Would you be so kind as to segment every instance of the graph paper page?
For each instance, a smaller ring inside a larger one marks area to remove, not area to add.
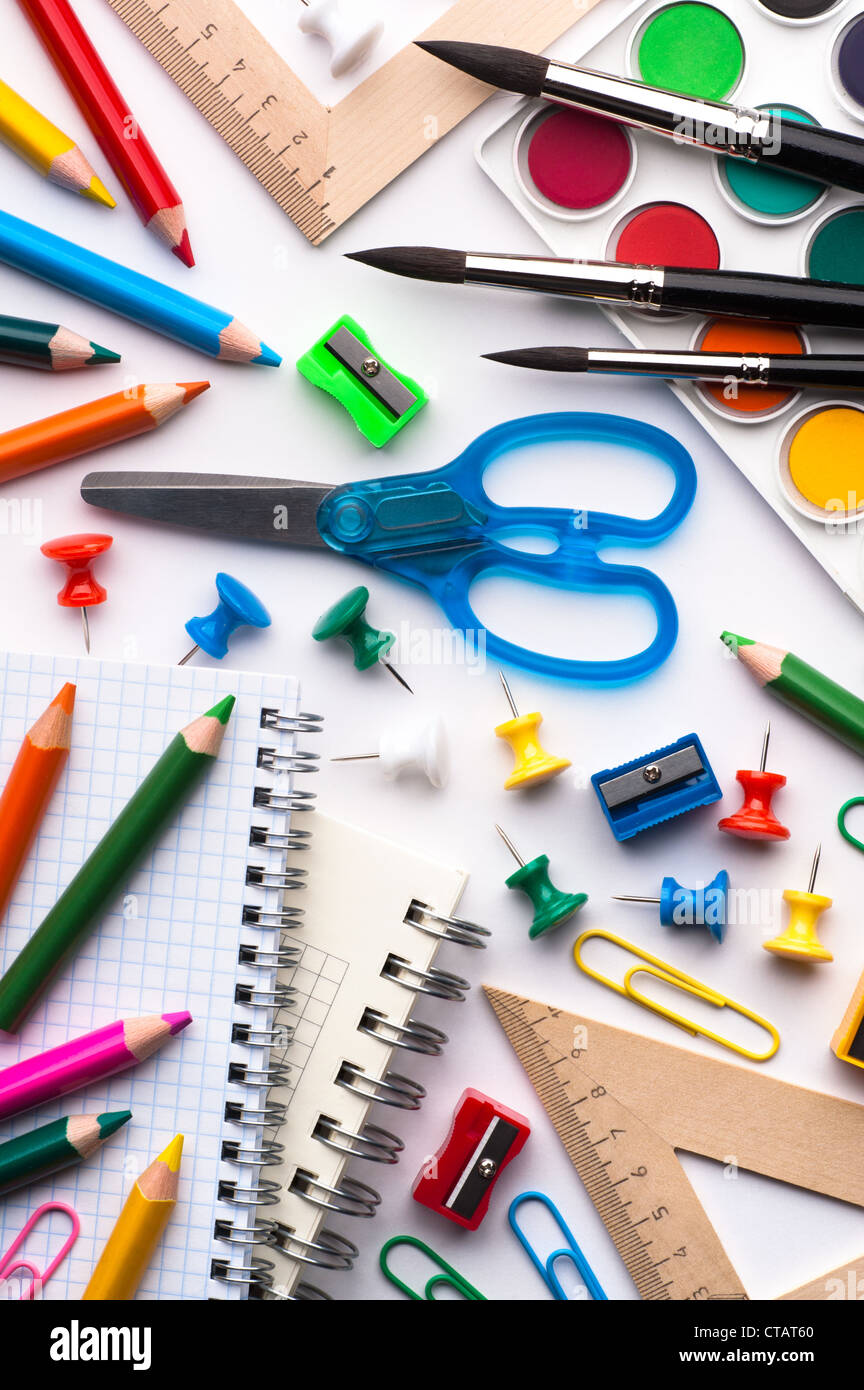
[[[211,1279],[212,1258],[245,1258],[225,1241],[213,1243],[215,1219],[242,1220],[244,1214],[217,1201],[219,1178],[240,1176],[221,1156],[223,1138],[240,1138],[244,1131],[225,1123],[226,1100],[243,1100],[243,1091],[227,1081],[230,1061],[264,1066],[266,1051],[232,1044],[232,1019],[267,1026],[267,1015],[234,1002],[238,979],[266,985],[263,975],[237,964],[240,942],[273,946],[273,931],[242,925],[243,905],[262,901],[246,884],[246,865],[269,854],[249,847],[251,825],[285,826],[266,811],[252,809],[255,787],[273,785],[275,777],[257,768],[259,746],[273,746],[290,753],[293,739],[261,728],[262,706],[296,715],[298,690],[295,680],[200,666],[162,667],[0,653],[0,786],[4,785],[25,733],[67,680],[77,684],[71,754],[0,928],[0,969],[12,961],[176,733],[227,693],[238,699],[218,758],[133,873],[80,948],[49,987],[17,1039],[0,1033],[0,1068],[122,1018],[188,1009],[195,1021],[141,1065],[0,1124],[0,1143],[61,1116],[130,1109],[134,1116],[96,1155],[40,1184],[21,1188],[0,1202],[0,1256],[41,1202],[57,1199],[74,1207],[82,1223],[78,1241],[42,1293],[48,1299],[76,1299],[81,1293],[135,1179],[178,1132],[185,1134],[179,1201],[137,1295],[145,1299],[199,1299],[243,1295],[243,1285],[227,1289]],[[69,1219],[55,1213],[33,1233],[24,1253],[41,1267],[69,1231]]]

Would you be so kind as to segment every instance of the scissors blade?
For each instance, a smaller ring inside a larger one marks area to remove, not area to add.
[[[315,521],[320,503],[333,489],[331,485],[289,480],[231,475],[158,472],[106,472],[87,474],[80,490],[85,501],[95,506],[149,520],[160,521],[224,535],[294,545],[327,547]]]

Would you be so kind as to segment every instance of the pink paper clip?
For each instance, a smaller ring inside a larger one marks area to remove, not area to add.
[[[39,1207],[30,1217],[7,1250],[0,1258],[0,1284],[18,1270],[26,1270],[31,1276],[30,1282],[20,1299],[35,1299],[37,1285],[41,1290],[55,1272],[77,1240],[80,1229],[80,1220],[74,1209],[62,1202],[48,1202]],[[14,1254],[23,1244],[41,1218],[53,1211],[60,1211],[70,1218],[72,1229],[61,1248],[44,1271],[40,1272],[32,1262],[24,1258],[13,1261]]]

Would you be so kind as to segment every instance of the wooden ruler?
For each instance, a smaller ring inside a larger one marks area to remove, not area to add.
[[[676,1156],[676,1148],[864,1206],[864,1106],[775,1080],[763,1073],[678,1048],[495,989],[484,987],[501,1025],[534,1086],[643,1300],[746,1300],[746,1292]]]
[[[490,89],[409,44],[331,109],[320,103],[231,0],[108,0],[115,11],[240,158],[312,244],[318,244],[488,97]],[[598,0],[457,0],[447,14],[419,37],[488,42],[541,51],[568,29]]]

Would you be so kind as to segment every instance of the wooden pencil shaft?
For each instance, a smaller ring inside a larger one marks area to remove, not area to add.
[[[64,1117],[0,1144],[0,1197],[25,1185],[41,1181],[53,1174],[90,1157],[115,1130],[131,1116],[129,1111],[103,1117],[87,1116]],[[99,1119],[108,1119],[113,1122],[103,1135]]]
[[[0,796],[0,924],[3,919],[11,896],[66,762],[70,745],[71,729],[71,711],[75,686],[68,686],[27,733]],[[59,702],[68,693],[68,712]]]
[[[16,1032],[49,982],[126,881],[130,873],[174,815],[204,771],[212,764],[214,754],[191,751],[184,731],[175,737],[35,932],[0,980],[0,1030]],[[217,718],[205,721],[218,727],[220,744],[224,727]],[[198,728],[199,720],[190,729]]]
[[[176,1203],[182,1136],[178,1136],[172,1143],[140,1176],[134,1184],[83,1294],[83,1301],[128,1301],[134,1297]]]
[[[100,181],[74,141],[8,85],[0,80],[0,139],[18,156],[49,181],[110,207],[114,207],[114,200]]]

